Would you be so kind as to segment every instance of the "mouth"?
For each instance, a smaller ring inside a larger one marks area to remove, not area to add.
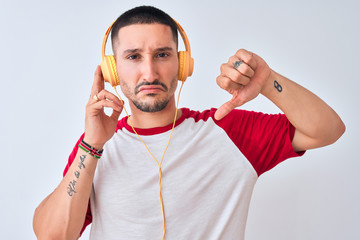
[[[165,90],[162,86],[156,85],[145,85],[147,86],[142,86],[139,88],[138,89],[136,93],[140,93],[141,92],[145,94],[155,94],[161,92],[165,92]]]
[[[157,80],[155,80],[155,81],[151,83],[147,82],[143,82],[136,86],[135,90],[135,94],[141,93],[150,94],[156,94],[161,92],[165,92],[168,90],[167,86],[163,83]]]

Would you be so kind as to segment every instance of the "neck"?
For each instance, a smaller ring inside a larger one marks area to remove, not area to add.
[[[161,127],[166,126],[172,123],[173,123],[175,115],[176,109],[175,100],[176,99],[172,98],[164,109],[158,112],[144,112],[138,109],[130,102],[131,113],[130,120],[133,126],[133,127],[138,128],[148,129],[149,128]],[[178,110],[177,117],[178,120],[180,118],[182,113],[181,110]],[[128,121],[128,125],[129,123],[129,119]]]

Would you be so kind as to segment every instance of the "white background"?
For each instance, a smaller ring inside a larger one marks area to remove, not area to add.
[[[219,106],[231,97],[217,86],[215,81],[220,65],[240,48],[245,48],[263,57],[272,68],[314,92],[335,109],[347,126],[347,131],[340,140],[331,146],[307,152],[304,157],[289,160],[261,176],[255,188],[249,214],[246,236],[248,240],[263,239],[277,240],[300,239],[315,240],[360,239],[359,227],[360,223],[360,193],[358,171],[360,167],[358,153],[359,118],[360,32],[360,7],[356,0],[334,1],[330,0],[272,1],[261,0],[241,1],[108,1],[28,1],[0,0],[0,55],[1,83],[0,106],[1,111],[0,124],[1,165],[0,170],[0,239],[35,239],[32,228],[32,219],[35,208],[59,183],[69,154],[84,129],[84,108],[88,99],[96,65],[100,63],[101,42],[108,25],[126,10],[138,5],[151,4],[164,10],[181,23],[189,37],[195,62],[194,75],[187,80],[179,105],[198,110]],[[280,112],[270,101],[261,96],[240,108],[273,113]],[[88,231],[81,238],[87,239]]]

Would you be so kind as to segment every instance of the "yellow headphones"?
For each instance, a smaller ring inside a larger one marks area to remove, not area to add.
[[[179,23],[173,19],[176,24],[179,31],[182,37],[185,47],[186,51],[178,51],[179,66],[178,75],[178,79],[183,82],[185,81],[187,77],[191,76],[193,72],[194,62],[193,58],[191,56],[191,51],[189,42],[187,36],[185,32]],[[102,44],[102,63],[100,64],[102,72],[105,82],[108,82],[114,87],[120,84],[119,81],[116,68],[116,63],[114,55],[105,56],[105,49],[106,43],[112,27],[115,22],[113,22],[107,30],[104,37]]]

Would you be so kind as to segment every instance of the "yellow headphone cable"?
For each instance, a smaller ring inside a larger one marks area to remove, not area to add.
[[[163,223],[163,235],[162,239],[164,240],[165,238],[165,234],[166,230],[165,225],[165,216],[163,202],[161,191],[161,180],[162,174],[161,167],[164,157],[165,154],[168,148],[172,135],[175,125],[177,117],[178,108],[180,96],[184,84],[183,80],[179,91],[176,105],[176,109],[173,122],[172,128],[170,133],[168,142],[162,155],[160,162],[156,159],[147,146],[135,129],[130,119],[130,117],[124,105],[123,106],[124,109],[129,121],[129,123],[132,129],[137,136],[143,144],[151,156],[156,162],[158,166],[159,170],[159,196],[162,213]],[[115,91],[120,100],[123,101],[118,92],[115,86],[114,87]]]

